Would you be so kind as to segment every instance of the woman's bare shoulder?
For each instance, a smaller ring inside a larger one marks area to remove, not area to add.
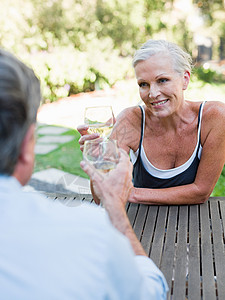
[[[116,120],[120,122],[123,121],[129,122],[135,120],[141,120],[141,110],[139,106],[134,106],[126,108],[120,112],[116,119]]]
[[[202,143],[204,146],[204,143],[210,135],[211,136],[212,136],[214,141],[218,140],[223,139],[225,138],[225,105],[223,102],[217,101],[207,101],[205,105],[203,110],[202,123]]]
[[[207,101],[204,107],[204,112],[203,110],[204,116],[204,118],[212,124],[217,123],[222,121],[225,122],[225,103],[224,103],[220,101]]]
[[[216,120],[216,118],[221,118],[221,119],[225,118],[225,101],[224,103],[220,101],[206,101],[206,102],[203,109],[203,120],[212,121]],[[201,101],[188,101],[190,106],[191,106],[192,111],[193,111],[197,114],[198,114],[200,105],[203,102]]]

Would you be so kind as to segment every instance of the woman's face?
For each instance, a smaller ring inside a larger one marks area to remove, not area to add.
[[[135,67],[135,72],[139,89],[140,96],[143,101],[152,114],[158,117],[167,117],[171,115],[178,110],[179,106],[183,102],[184,98],[183,91],[187,88],[189,81],[190,75],[187,70],[183,75],[179,73],[174,70],[171,57],[165,53],[160,53],[155,55],[144,61],[139,62]]]

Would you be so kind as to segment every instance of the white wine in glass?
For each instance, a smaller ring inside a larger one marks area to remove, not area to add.
[[[108,161],[97,162],[93,164],[95,168],[99,170],[99,171],[103,173],[107,173],[112,170],[115,169],[116,165],[116,162],[108,160]]]
[[[91,163],[98,170],[104,173],[106,173],[112,170],[116,167],[116,165],[118,162],[118,150],[117,145],[115,140],[106,140],[102,141],[97,139],[93,140],[89,140],[85,141],[84,146],[83,155],[83,159]]]
[[[112,108],[111,106],[98,106],[94,107],[89,107],[85,108],[84,121],[85,124],[89,126],[88,132],[91,134],[94,133],[99,133],[100,137],[104,138],[108,138],[110,135],[113,127],[114,121],[114,117],[113,113]]]

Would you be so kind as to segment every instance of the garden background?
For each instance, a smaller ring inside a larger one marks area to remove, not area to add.
[[[134,52],[143,42],[150,38],[162,38],[175,42],[188,51],[192,56],[195,66],[189,88],[185,96],[191,100],[214,100],[225,101],[225,1],[221,0],[192,0],[82,0],[1,0],[0,19],[0,46],[12,52],[34,69],[41,82],[43,96],[42,107],[49,103],[58,102],[62,98],[69,100],[74,94],[104,91],[116,91],[116,96],[129,106],[136,104],[140,101],[131,63]],[[78,143],[79,135],[75,128],[71,128],[70,134],[74,135],[75,141],[67,143],[57,150],[47,155],[37,155],[35,171],[53,167],[78,175],[85,176],[78,167],[81,156]],[[225,176],[225,167],[213,193],[214,196],[224,196]]]

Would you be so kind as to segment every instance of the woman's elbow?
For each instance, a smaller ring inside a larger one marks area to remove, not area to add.
[[[196,191],[196,196],[197,202],[198,204],[202,204],[206,202],[209,198],[212,192],[211,188],[210,190],[206,188],[196,186],[197,190]]]
[[[210,195],[206,196],[203,196],[199,198],[199,204],[203,204],[204,203],[209,199]]]

